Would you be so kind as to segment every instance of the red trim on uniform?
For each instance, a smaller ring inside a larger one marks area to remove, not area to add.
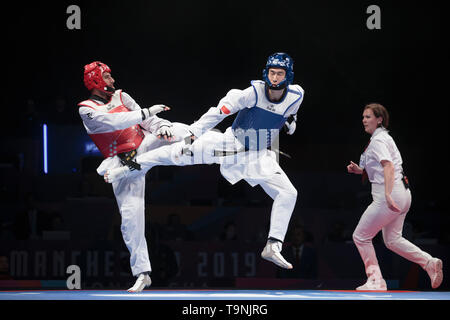
[[[113,96],[114,95],[111,95],[109,101],[106,103],[99,103],[92,99],[88,99],[84,101],[88,101],[89,101],[93,103],[98,106],[101,106],[111,103]],[[122,98],[121,95],[122,90],[116,90],[119,91],[119,96],[122,103],[123,104]],[[88,106],[84,104],[83,105],[84,100],[83,102],[79,103],[78,106]]]
[[[230,114],[230,110],[227,108],[226,107],[224,104],[221,108],[221,111],[226,114]]]
[[[94,104],[98,106],[102,106],[106,104],[102,103],[99,103],[92,99],[88,99],[88,101],[90,101],[94,103]],[[112,100],[110,98],[110,101],[108,103]]]
[[[99,150],[105,158],[112,157],[119,153],[128,152],[138,148],[142,142],[145,136],[140,126],[137,124],[125,129],[121,129],[108,132],[96,133],[90,133],[89,135]],[[122,90],[118,90],[114,93],[117,94],[120,100],[115,107],[105,113],[109,113],[108,114],[124,112],[131,112],[124,104],[122,98]],[[77,104],[80,106],[85,106],[97,111],[96,107],[100,107],[107,104],[100,104],[90,99]],[[111,102],[113,97],[111,96],[109,103]]]
[[[119,91],[119,97],[122,104],[123,105],[126,107],[124,103],[123,104],[122,95],[122,90],[116,90]]]

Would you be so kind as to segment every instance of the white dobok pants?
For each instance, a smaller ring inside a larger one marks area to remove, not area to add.
[[[385,185],[372,183],[372,195],[373,201],[367,208],[361,217],[359,222],[353,234],[353,240],[360,254],[364,264],[367,276],[374,274],[377,276],[382,277],[373,245],[372,240],[381,229],[385,246],[397,254],[409,260],[418,264],[424,269],[427,264],[428,260],[432,258],[429,254],[423,251],[415,245],[402,237],[402,231],[405,218],[411,204],[411,194],[410,190],[405,188],[401,180],[395,182],[391,196],[401,210],[401,213],[394,212],[388,208],[385,198]]]
[[[130,263],[132,274],[136,276],[143,272],[147,272],[151,271],[151,267],[145,233],[145,174],[148,170],[134,170],[134,174],[112,183],[113,190],[118,206],[121,217],[121,231],[123,239],[130,253]],[[155,135],[145,132],[145,137],[141,144],[137,150],[137,155],[141,155],[151,150],[154,150],[162,146],[166,147],[171,144],[175,144],[178,141],[169,142],[157,138]],[[97,170],[100,175],[104,175],[107,169],[113,169],[122,165],[117,155],[104,160]],[[176,135],[177,140],[181,140],[181,132],[176,131]]]
[[[234,136],[230,127],[223,133],[210,130],[194,141],[190,149],[194,156],[181,155],[181,150],[186,147],[184,138],[190,135],[187,125],[179,123],[173,123],[176,137],[182,137],[181,141],[154,149],[150,152],[140,153],[135,159],[141,165],[143,174],[155,165],[174,165],[181,166],[197,164],[220,164],[220,172],[230,183],[234,184],[242,179],[246,180],[251,186],[260,185],[267,194],[274,200],[271,212],[269,236],[279,240],[284,241],[290,219],[296,203],[297,191],[285,173],[278,164],[275,153],[269,150],[244,152],[223,156],[214,155],[214,151],[225,151],[242,150],[242,145]],[[140,173],[135,170],[131,172],[127,179],[131,179],[135,175]]]
[[[181,155],[181,150],[186,147],[184,138],[191,136],[187,126],[181,123],[173,123],[175,141],[169,142],[162,140],[151,134],[147,134],[137,150],[136,160],[141,166],[142,170],[133,170],[124,178],[112,183],[113,189],[118,205],[121,216],[121,230],[124,241],[130,253],[130,263],[133,276],[143,272],[151,271],[151,267],[145,235],[145,173],[154,166],[161,165],[174,165],[181,166],[197,164],[220,164],[220,170],[223,176],[233,184],[244,178],[252,186],[259,184],[268,195],[274,200],[271,213],[269,236],[284,241],[290,219],[296,203],[297,191],[277,162],[274,152],[266,150],[259,152],[243,152],[227,156],[214,156],[214,150],[236,150],[243,147],[235,138],[230,129],[223,133],[210,130],[195,141],[190,148],[194,156]],[[121,166],[120,159],[116,156],[105,160],[96,171],[103,176],[107,169],[111,169]]]

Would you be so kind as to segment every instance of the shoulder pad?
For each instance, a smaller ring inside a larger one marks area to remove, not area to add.
[[[289,85],[289,92],[303,96],[304,95],[304,91],[302,87],[298,85]]]
[[[97,105],[96,104],[96,103],[91,100],[87,100],[83,101],[79,103],[78,104],[79,107],[88,107],[94,109],[95,109]]]
[[[260,85],[260,84],[264,85],[265,84],[264,81],[260,80],[252,80],[251,83],[251,85]]]

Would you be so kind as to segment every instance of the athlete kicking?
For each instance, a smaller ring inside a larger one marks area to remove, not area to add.
[[[126,93],[121,90],[115,90],[110,68],[101,62],[97,61],[84,66],[84,84],[91,93],[90,98],[78,104],[81,118],[87,132],[105,158],[97,169],[98,173],[103,176],[108,168],[115,168],[124,165],[132,170],[141,171],[140,165],[133,160],[136,156],[165,144],[177,142],[174,138],[174,133],[180,137],[182,134],[168,121],[157,117],[156,113],[170,109],[163,105],[155,105],[149,108],[142,108]],[[130,262],[132,274],[137,277],[136,284],[127,291],[132,292],[139,292],[151,284],[150,274],[151,268],[145,234],[144,192],[145,188],[145,174],[129,179],[125,178],[115,182],[112,185],[121,216],[121,230],[124,241],[130,253]]]
[[[262,258],[270,261],[283,268],[291,269],[292,265],[281,255],[282,246],[296,201],[297,191],[277,162],[276,154],[271,148],[278,137],[279,132],[284,126],[288,134],[293,134],[296,128],[297,112],[303,100],[304,90],[298,85],[292,84],[294,76],[292,58],[285,53],[275,53],[269,57],[263,72],[263,81],[257,80],[251,81],[251,86],[244,90],[232,89],[222,98],[217,106],[211,108],[197,121],[187,128],[179,123],[173,127],[181,126],[184,131],[182,140],[170,146],[164,146],[136,156],[135,161],[143,168],[140,172],[131,170],[126,166],[106,170],[104,177],[106,182],[115,183],[123,178],[130,179],[134,176],[140,175],[156,165],[184,165],[214,163],[220,164],[220,172],[232,185],[244,178],[251,186],[259,185],[274,200],[271,213],[269,234],[267,243],[261,254]],[[223,134],[211,129],[227,117],[238,112],[232,125]],[[191,142],[190,133],[194,137]]]

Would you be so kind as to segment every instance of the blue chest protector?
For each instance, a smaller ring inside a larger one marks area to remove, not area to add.
[[[302,92],[288,86],[286,96],[279,102],[275,103],[268,100],[265,91],[265,85],[263,81],[256,80],[251,82],[256,96],[256,105],[240,110],[232,125],[232,127],[235,137],[245,146],[246,150],[261,150],[270,147],[276,138],[278,137],[279,131],[283,126],[290,114],[289,112],[302,99]]]

